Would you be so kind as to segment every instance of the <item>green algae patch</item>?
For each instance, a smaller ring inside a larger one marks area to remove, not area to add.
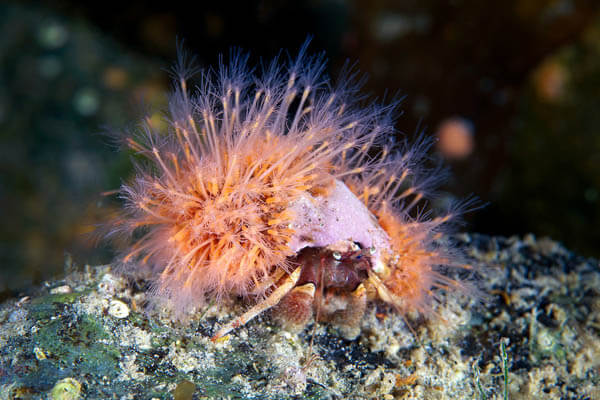
[[[63,399],[74,398],[77,387],[70,381],[65,380],[73,376],[103,377],[112,378],[118,374],[121,354],[112,336],[105,327],[101,317],[77,312],[76,303],[91,291],[42,295],[23,305],[12,313],[13,327],[17,332],[1,332],[6,341],[2,353],[5,362],[9,357],[16,363],[14,368],[10,368],[7,362],[0,363],[0,368],[8,373],[0,377],[0,386],[4,384],[14,384],[18,391],[26,391],[32,394],[47,394],[52,398]]]
[[[114,347],[109,345],[109,336],[102,325],[89,316],[60,315],[55,318],[43,321],[28,343],[30,348],[34,343],[38,354],[43,353],[44,357],[36,357],[37,361],[32,360],[28,368],[29,373],[23,377],[20,383],[30,388],[45,390],[58,380],[67,376],[76,376],[87,375],[113,377],[117,374],[120,352]],[[30,353],[35,353],[33,348]]]
[[[78,299],[87,294],[90,290],[87,290],[83,292],[60,293],[54,294],[50,294],[44,297],[36,299],[32,301],[32,305],[40,305],[44,303],[51,304],[72,304]]]
[[[51,318],[75,302],[82,297],[88,294],[89,290],[81,292],[77,292],[54,294],[49,294],[32,299],[28,306],[28,310],[33,320],[42,320]]]
[[[93,374],[107,376],[115,375],[121,353],[110,342],[110,336],[99,322],[87,315],[78,316],[72,315],[52,320],[46,325],[40,328],[34,341],[48,354],[48,359],[52,360],[55,367],[66,372],[74,372],[86,374]]]

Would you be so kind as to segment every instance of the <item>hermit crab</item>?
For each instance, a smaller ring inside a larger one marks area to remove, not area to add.
[[[169,303],[179,316],[213,301],[219,304],[226,297],[242,298],[250,307],[244,314],[221,327],[212,338],[217,340],[271,307],[275,317],[290,329],[302,328],[313,318],[337,325],[345,337],[354,338],[360,331],[360,321],[369,302],[376,301],[387,303],[400,313],[430,313],[439,289],[472,290],[468,284],[442,273],[440,269],[469,268],[448,242],[437,240],[472,203],[468,201],[451,205],[435,218],[428,210],[427,200],[445,176],[442,169],[427,156],[430,141],[422,136],[410,144],[392,128],[397,106],[374,103],[360,94],[360,84],[354,84],[356,75],[347,68],[336,84],[324,74],[324,57],[307,55],[305,44],[297,57],[279,58],[254,71],[247,67],[247,56],[233,51],[229,64],[221,63],[218,68],[199,71],[182,51],[174,71],[175,85],[169,101],[168,132],[162,133],[150,122],[142,123],[138,134],[127,139],[128,145],[148,161],[139,165],[133,181],[120,187],[125,207],[112,224],[111,234],[129,237],[129,246],[120,257],[124,268],[145,272],[151,278],[153,299]],[[188,89],[188,79],[195,74],[200,77],[195,92]]]

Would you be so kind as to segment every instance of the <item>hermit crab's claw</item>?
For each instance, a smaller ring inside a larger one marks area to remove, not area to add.
[[[276,305],[280,302],[282,298],[294,288],[300,277],[301,273],[301,267],[298,267],[286,278],[280,286],[279,286],[265,299],[251,308],[242,315],[222,327],[210,340],[214,342],[226,335],[232,330],[244,325],[249,321],[258,315]]]
[[[316,288],[313,283],[306,283],[306,284],[295,287],[285,296],[277,306],[275,316],[287,330],[296,332],[299,331],[308,324],[313,315],[313,305]]]

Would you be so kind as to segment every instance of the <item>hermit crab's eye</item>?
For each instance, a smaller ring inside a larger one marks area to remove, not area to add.
[[[375,247],[373,246],[369,248],[369,253],[370,255],[374,255],[376,251]]]
[[[334,259],[340,261],[342,257],[341,253],[340,253],[336,251],[332,253],[332,255]]]
[[[351,245],[351,250],[353,251],[357,251],[361,250],[362,247],[361,247],[360,243],[356,242],[353,242]]]

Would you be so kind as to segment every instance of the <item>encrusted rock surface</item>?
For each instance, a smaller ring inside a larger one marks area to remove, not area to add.
[[[384,305],[372,305],[363,322],[362,333],[354,342],[343,339],[331,327],[322,324],[312,325],[300,334],[291,334],[275,326],[267,314],[234,331],[231,335],[212,344],[210,337],[220,325],[243,311],[244,304],[233,303],[201,309],[186,322],[171,321],[168,310],[146,310],[145,281],[124,278],[107,266],[80,268],[24,297],[11,300],[0,306],[0,399],[50,398],[127,399],[206,399],[211,398],[268,399],[503,399],[505,387],[504,361],[508,379],[507,391],[510,399],[600,399],[600,269],[597,260],[582,258],[549,239],[490,237],[465,233],[455,238],[480,273],[480,285],[490,299],[485,303],[452,294],[442,294],[442,303],[435,308],[440,318],[408,318],[408,324]]]

